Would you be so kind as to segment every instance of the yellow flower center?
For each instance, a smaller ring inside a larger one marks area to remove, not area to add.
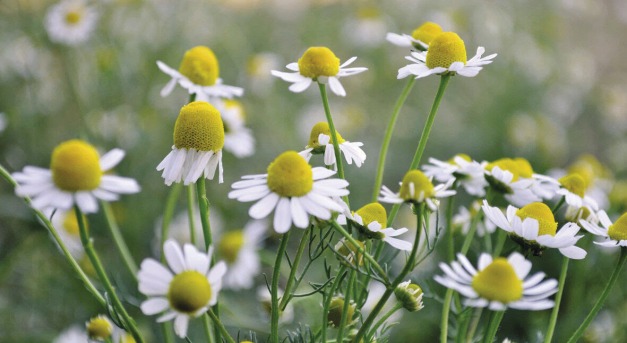
[[[313,189],[313,175],[311,167],[304,158],[294,151],[286,151],[277,157],[269,166],[267,170],[268,174],[267,178],[268,186],[273,192],[284,197],[299,197],[307,194]]]
[[[615,221],[613,225],[608,228],[608,236],[613,240],[619,241],[623,240],[627,240],[627,213],[624,213],[619,219]]]
[[[216,152],[222,149],[224,142],[224,126],[219,111],[207,102],[200,101],[196,101],[186,105],[181,108],[180,113],[176,121],[174,131],[174,144],[176,148],[195,149],[201,151],[212,151]]]
[[[497,160],[490,163],[485,168],[491,172],[494,167],[498,166],[501,170],[508,171],[513,174],[512,182],[518,181],[520,177],[527,178],[531,178],[533,175],[533,170],[530,164],[526,159],[520,158],[510,159],[512,158],[504,158]]]
[[[426,66],[431,69],[438,67],[448,68],[453,62],[461,62],[466,64],[467,59],[465,47],[463,40],[454,32],[444,32],[433,38],[429,44],[429,48],[426,55]]]
[[[68,11],[65,15],[65,21],[67,24],[74,25],[80,22],[82,18],[82,12],[79,10],[71,10],[73,11]]]
[[[335,76],[339,71],[340,61],[330,49],[326,47],[311,47],[306,50],[306,52],[299,58],[298,63],[300,74],[306,77],[314,79],[314,80],[321,76]]]
[[[365,248],[365,244],[358,240],[354,241],[358,244],[356,246],[351,242],[344,239],[341,239],[334,247],[337,252],[341,257],[338,258],[342,264],[350,264],[346,262],[360,266],[363,265],[363,256],[360,250],[360,248],[362,252]]]
[[[206,86],[214,85],[219,76],[219,67],[217,58],[210,48],[203,46],[197,46],[185,52],[184,56],[179,68],[179,72],[195,84]]]
[[[539,224],[539,230],[538,234],[539,236],[548,234],[552,236],[555,236],[557,229],[557,223],[550,208],[546,204],[539,202],[535,202],[527,205],[516,211],[516,215],[523,220],[527,218],[532,218],[537,220]]]
[[[172,308],[180,312],[192,314],[199,310],[208,304],[211,298],[212,292],[211,286],[205,276],[196,271],[185,271],[176,275],[170,283],[167,297]]]
[[[474,276],[471,285],[474,290],[483,298],[493,301],[498,301],[505,304],[518,300],[522,297],[523,289],[523,282],[518,277],[512,265],[505,258],[499,257],[494,260],[491,264]]]
[[[580,174],[574,173],[576,174],[569,174],[563,177],[558,180],[563,187],[572,193],[576,194],[580,197],[583,197],[585,192],[585,182],[583,178]]]
[[[129,333],[124,333],[120,339],[119,343],[136,343],[136,342],[132,335],[128,334]]]
[[[603,178],[608,176],[608,172],[604,166],[592,155],[588,154],[584,154],[571,164],[567,170],[569,174],[577,173],[583,178],[585,185],[586,189],[591,186],[596,178]]]
[[[417,28],[412,32],[412,37],[415,39],[425,43],[425,44],[429,44],[439,35],[443,32],[442,28],[438,24],[431,22],[426,22]]]
[[[311,131],[309,141],[307,147],[312,148],[317,148],[321,146],[318,140],[320,133],[331,137],[331,133],[330,128],[327,122],[319,122],[314,125]],[[338,141],[338,144],[344,143],[345,141],[338,131],[336,129],[336,137]],[[330,139],[330,144],[332,141]]]
[[[242,230],[235,230],[227,232],[223,235],[217,248],[220,255],[225,259],[227,263],[232,264],[236,261],[239,253],[241,249],[244,244],[244,234]]]
[[[232,99],[226,99],[225,101],[224,99],[225,108],[231,110],[233,110],[237,115],[240,120],[245,121],[246,117],[246,113],[243,106],[239,101]]]
[[[404,177],[401,184],[400,197],[405,200],[423,200],[419,198],[422,192],[424,198],[431,198],[434,194],[434,187],[432,183],[426,175],[419,170],[410,170]],[[413,189],[413,195],[412,192],[412,187]]]
[[[75,214],[74,211],[68,211],[65,215],[63,222],[63,229],[72,236],[79,237],[80,234],[78,222]],[[85,215],[83,215],[83,221],[86,227],[87,230],[88,228],[88,222]]]
[[[461,154],[458,154],[449,159],[447,162],[451,164],[457,165],[456,161],[455,163],[455,158],[459,157],[468,162],[471,162],[472,160],[469,155],[463,153],[459,153]]]
[[[343,297],[333,297],[330,304],[329,309],[329,313],[327,314],[327,318],[330,325],[337,327],[340,325],[345,302]],[[347,319],[347,323],[351,323],[354,313],[356,305],[351,303],[348,308],[347,314],[346,315]]]
[[[53,182],[59,189],[70,192],[85,191],[96,189],[100,184],[103,173],[100,167],[99,156],[95,148],[86,142],[79,140],[69,140],[58,145],[53,151],[51,161],[51,169]]]
[[[377,202],[367,204],[355,212],[363,219],[363,225],[366,226],[372,222],[375,221],[379,223],[383,226],[387,224],[387,213],[385,208],[381,204]]]
[[[102,316],[98,316],[93,318],[87,323],[86,327],[88,335],[91,339],[100,340],[104,340],[110,337],[113,331],[113,327],[110,321],[106,317]]]

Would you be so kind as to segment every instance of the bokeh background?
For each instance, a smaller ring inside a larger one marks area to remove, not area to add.
[[[627,52],[627,3],[621,0],[491,1],[430,1],[238,0],[210,1],[124,0],[90,1],[100,17],[88,41],[70,47],[50,40],[44,21],[47,10],[57,2],[42,0],[1,0],[0,5],[0,163],[11,172],[29,165],[48,167],[51,151],[60,141],[83,136],[104,152],[118,146],[128,153],[116,172],[139,180],[143,192],[124,198],[113,207],[136,261],[154,255],[155,230],[169,190],[154,168],[171,149],[173,124],[188,95],[180,87],[164,99],[158,94],[169,78],[156,68],[157,59],[177,68],[184,51],[199,44],[211,47],[219,59],[223,82],[246,88],[242,99],[248,124],[256,140],[256,154],[246,159],[224,155],[225,183],[208,182],[209,199],[225,230],[244,226],[248,205],[226,199],[231,184],[243,175],[262,173],[273,158],[285,150],[303,150],[312,125],[325,117],[316,88],[300,94],[290,93],[286,83],[270,76],[270,69],[284,70],[286,64],[297,60],[308,46],[321,45],[331,48],[342,61],[357,55],[354,65],[368,67],[368,72],[342,80],[349,96],[342,98],[331,95],[331,107],[340,133],[350,141],[362,141],[368,157],[363,168],[347,168],[353,207],[369,202],[383,129],[406,81],[396,79],[397,69],[405,65],[408,50],[385,42],[386,32],[408,33],[425,21],[433,21],[463,37],[470,57],[478,45],[499,56],[475,78],[455,77],[448,86],[425,155],[445,160],[457,153],[467,153],[477,161],[519,156],[529,159],[538,173],[566,166],[583,153],[592,153],[610,170],[619,190],[627,167],[627,68],[624,57]],[[0,183],[0,342],[49,342],[69,326],[82,323],[101,311],[76,279],[43,228],[6,182]],[[617,254],[593,252],[585,260],[572,263],[555,341],[562,341],[578,325],[608,278]],[[417,81],[397,124],[388,158],[384,184],[395,185],[406,171],[437,87],[437,76]],[[404,315],[389,341],[393,342],[432,342],[438,338],[442,289],[435,286],[422,311]],[[624,330],[627,307],[625,272],[587,337],[590,342],[618,342],[627,339]],[[265,337],[253,290],[222,294],[226,325]],[[96,244],[119,287],[132,299],[141,300],[102,226],[101,213],[89,217]],[[534,342],[548,321],[548,311],[530,314],[511,310],[505,315],[503,332],[516,342]],[[557,277],[560,257],[549,252],[537,261],[549,276]],[[307,315],[306,306],[297,302],[294,328],[318,325]],[[429,285],[438,260],[415,274],[418,282]],[[618,190],[612,196],[614,213],[623,212],[626,195]],[[145,331],[154,328],[154,317],[139,320]],[[262,260],[272,263],[272,250],[262,251]],[[257,285],[263,285],[263,276],[257,276]]]

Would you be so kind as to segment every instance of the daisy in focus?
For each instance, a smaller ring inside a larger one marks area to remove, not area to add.
[[[224,126],[224,149],[239,158],[247,157],[253,155],[255,151],[255,141],[250,129],[245,126],[245,114],[243,106],[239,101],[233,100],[225,100],[223,101],[215,101],[215,106],[221,114]]]
[[[381,194],[379,201],[387,203],[394,203],[394,204],[406,202],[416,204],[425,202],[430,210],[435,211],[439,204],[439,198],[448,197],[456,194],[456,191],[447,189],[453,184],[453,178],[445,184],[434,186],[429,177],[419,170],[410,170],[404,177],[400,185],[400,189],[399,193],[395,193],[385,186],[382,187]]]
[[[379,203],[374,202],[366,205],[350,215],[351,216],[347,218],[352,221],[361,234],[366,237],[371,239],[382,240],[398,250],[409,251],[412,249],[412,243],[396,238],[395,237],[407,232],[408,228],[393,229],[395,228],[384,228],[387,223],[387,213],[384,207]]]
[[[222,80],[219,76],[219,66],[218,61],[213,51],[209,48],[205,46],[197,46],[185,52],[181,63],[178,70],[173,69],[161,61],[156,61],[160,70],[168,75],[172,78],[160,92],[163,98],[171,93],[177,83],[191,94],[196,94],[196,100],[211,102],[217,98],[229,98],[242,96],[244,91],[242,88],[222,84]]]
[[[272,75],[280,78],[285,81],[292,83],[288,90],[297,93],[305,91],[313,82],[317,82],[321,84],[328,84],[332,92],[339,96],[345,96],[346,92],[339,80],[342,77],[349,76],[360,73],[368,69],[363,67],[345,68],[357,59],[353,57],[340,65],[340,61],[330,49],[326,47],[309,47],[298,61],[289,64],[285,67],[294,72],[283,72],[272,70]]]
[[[220,235],[217,246],[217,254],[227,263],[227,271],[223,279],[224,288],[236,290],[241,289],[250,289],[254,284],[254,277],[260,272],[261,268],[260,258],[258,252],[261,246],[267,226],[266,221],[256,220],[250,222],[241,230],[234,230],[228,231]]]
[[[202,176],[212,181],[217,169],[218,173],[219,183],[223,183],[222,150],[225,138],[224,126],[219,111],[209,103],[202,101],[194,101],[182,107],[174,127],[174,144],[171,151],[160,163],[156,169],[159,171],[163,170],[162,176],[169,187],[174,182],[183,182],[185,186],[194,183]]]
[[[437,36],[443,32],[442,28],[438,24],[431,22],[425,22],[414,30],[411,35],[405,34],[387,33],[386,38],[392,44],[403,47],[412,47],[422,51],[427,51],[430,43]]]
[[[600,210],[597,214],[599,223],[598,224],[592,221],[582,219],[579,222],[586,231],[605,239],[602,241],[595,241],[596,244],[606,247],[614,247],[618,246],[623,247],[627,247],[627,213],[625,213],[618,218],[613,224],[604,210]]]
[[[532,167],[528,161],[522,158],[502,158],[485,165],[485,177],[492,189],[502,194],[509,203],[521,207],[532,202],[538,202],[543,199],[532,190],[534,183]]]
[[[562,177],[558,180],[560,187],[556,192],[557,195],[561,195],[569,206],[578,209],[584,207],[588,208],[595,212],[599,210],[597,202],[592,197],[585,195],[585,182],[579,173],[574,173]]]
[[[95,28],[98,18],[98,12],[92,7],[87,5],[85,1],[81,0],[64,0],[50,7],[45,18],[45,26],[50,40],[54,42],[72,46],[82,43],[88,40]]]
[[[510,205],[505,215],[499,208],[489,206],[485,199],[482,208],[487,218],[491,220],[496,226],[508,232],[512,239],[526,250],[532,251],[537,256],[541,255],[542,251],[547,248],[555,248],[559,250],[561,254],[571,259],[583,259],[587,254],[585,250],[574,245],[584,235],[576,235],[579,231],[579,226],[575,223],[570,222],[566,224],[559,229],[551,210],[546,204],[539,202],[533,202],[519,209]]]
[[[401,79],[412,75],[416,78],[420,78],[435,74],[445,74],[458,75],[468,77],[475,77],[483,67],[482,66],[492,63],[492,59],[498,54],[493,54],[485,57],[481,57],[485,51],[484,47],[479,47],[475,56],[467,61],[466,49],[463,41],[455,32],[443,32],[435,37],[430,43],[427,51],[411,52],[411,56],[407,56],[406,59],[413,63],[399,69],[397,78]]]
[[[485,196],[485,189],[488,185],[484,176],[486,162],[480,163],[473,160],[467,155],[463,154],[459,154],[447,161],[441,161],[434,158],[429,158],[429,164],[422,166],[426,176],[433,177],[436,181],[446,183],[452,179],[464,188],[468,194],[480,197]]]
[[[457,255],[457,261],[453,261],[450,265],[443,263],[438,264],[445,275],[435,275],[434,280],[444,286],[455,290],[467,298],[463,301],[465,306],[476,307],[487,307],[493,311],[503,311],[509,308],[524,310],[545,310],[553,307],[555,303],[547,298],[557,292],[558,283],[555,279],[544,280],[545,274],[540,272],[528,277],[532,266],[530,261],[526,260],[520,253],[514,252],[508,258],[498,257],[493,259],[490,254],[482,253],[479,258],[477,270],[462,253]]]
[[[243,202],[257,201],[249,210],[249,215],[255,219],[261,219],[266,217],[274,210],[274,218],[273,225],[276,232],[281,233],[287,232],[293,224],[300,228],[307,228],[310,222],[309,215],[324,220],[331,219],[332,212],[342,212],[344,208],[339,197],[349,194],[347,181],[340,179],[328,179],[336,172],[322,167],[312,168],[303,157],[294,151],[287,151],[278,156],[269,166],[266,174],[251,175],[242,177],[242,181],[235,182],[232,186],[233,190],[227,195],[231,199],[236,199]]]
[[[121,161],[126,153],[120,149],[114,149],[100,157],[95,147],[81,140],[70,140],[62,143],[53,150],[51,160],[50,169],[27,166],[20,172],[11,174],[18,184],[15,191],[18,196],[31,198],[33,207],[47,213],[55,209],[68,210],[77,205],[83,213],[95,213],[98,209],[98,200],[109,202],[119,200],[119,194],[128,194],[140,192],[140,187],[134,179],[112,175],[107,173]]]
[[[148,297],[140,306],[143,313],[147,315],[152,315],[164,312],[156,321],[161,322],[174,320],[174,330],[177,335],[182,338],[186,336],[189,320],[201,315],[217,302],[217,298],[222,286],[222,278],[226,271],[226,264],[222,261],[218,262],[211,269],[212,248],[206,253],[200,252],[193,246],[186,243],[182,249],[174,240],[167,240],[164,246],[164,253],[167,263],[167,267],[152,258],[145,259],[142,263],[138,273],[139,291]]]
[[[299,154],[309,161],[313,153],[314,154],[324,154],[324,164],[328,166],[335,166],[336,162],[334,148],[331,138],[331,134],[329,124],[326,122],[319,122],[313,126],[308,144],[305,150],[301,151]],[[336,134],[340,151],[344,156],[349,166],[354,160],[356,167],[361,167],[366,158],[366,153],[360,148],[364,144],[360,142],[354,142],[346,141],[336,130]]]

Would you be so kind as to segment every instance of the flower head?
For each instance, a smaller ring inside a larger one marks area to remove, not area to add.
[[[87,333],[90,339],[94,340],[103,341],[111,337],[113,330],[113,325],[107,317],[103,315],[99,315],[90,319],[86,324]]]
[[[58,145],[53,151],[49,170],[36,167],[28,166],[21,172],[14,173],[13,176],[17,182],[16,195],[23,197],[32,197],[32,207],[45,211],[56,209],[68,210],[77,204],[83,213],[93,213],[97,211],[98,207],[97,199],[108,201],[114,201],[118,199],[120,194],[138,193],[140,188],[135,180],[104,173],[110,170],[120,162],[124,156],[124,151],[117,149],[112,150],[101,157],[93,146],[82,140],[69,140]]]
[[[452,179],[464,188],[468,194],[481,197],[485,195],[485,189],[488,184],[484,176],[486,163],[480,163],[473,160],[466,154],[458,154],[447,161],[441,161],[434,158],[429,158],[429,164],[423,166],[424,172],[426,176],[431,177],[440,182],[448,182]]]
[[[625,213],[618,218],[613,224],[604,210],[600,210],[597,214],[599,223],[595,223],[594,221],[582,219],[579,222],[583,228],[593,234],[604,238],[604,241],[597,241],[596,244],[607,247],[613,247],[618,246],[623,247],[627,246],[627,213]]]
[[[329,311],[327,315],[328,325],[335,327],[339,327],[343,315],[347,318],[347,323],[351,323],[356,309],[356,305],[351,301],[348,307],[346,314],[343,314],[345,302],[344,297],[340,296],[333,297],[329,306]]]
[[[260,260],[258,252],[267,226],[265,221],[256,220],[249,222],[242,230],[231,230],[222,234],[216,247],[218,256],[222,258],[227,264],[228,268],[223,280],[225,288],[235,290],[245,288],[251,288],[254,284],[254,277],[260,272],[261,266]]]
[[[425,175],[421,170],[409,170],[405,175],[400,185],[400,189],[399,193],[394,193],[384,185],[381,191],[381,196],[378,201],[390,203],[400,203],[407,202],[417,204],[425,202],[431,210],[436,210],[438,203],[437,198],[446,197],[456,194],[456,191],[447,189],[452,185],[454,180],[451,180],[445,184],[434,186],[430,178]]]
[[[482,253],[479,258],[478,269],[475,269],[465,256],[461,254],[457,254],[457,261],[453,261],[450,265],[443,263],[439,265],[445,275],[434,277],[435,281],[449,288],[456,290],[467,298],[464,302],[465,306],[478,307],[486,307],[494,311],[503,311],[509,308],[524,310],[542,310],[554,307],[554,302],[546,298],[557,292],[557,281],[553,279],[542,281],[545,275],[541,272],[527,277],[531,269],[531,262],[525,259],[521,254],[514,252],[508,258],[498,257],[494,259],[488,253]]]
[[[402,304],[404,308],[410,312],[414,312],[419,310],[424,307],[422,300],[423,296],[423,292],[421,288],[416,284],[413,283],[409,280],[399,284],[394,291],[394,293],[398,301]]]
[[[353,62],[357,57],[353,57],[344,63],[340,65],[340,61],[330,49],[326,47],[309,47],[297,62],[291,63],[285,66],[294,72],[282,72],[273,70],[271,74],[293,84],[288,89],[293,92],[299,93],[307,89],[313,81],[323,84],[328,83],[331,89],[336,95],[344,96],[347,94],[339,80],[339,78],[363,72],[368,69],[363,67],[355,68],[344,68]]]
[[[141,305],[141,309],[144,314],[149,315],[166,312],[156,320],[160,323],[174,319],[174,328],[177,335],[182,338],[186,336],[189,319],[200,316],[216,303],[218,294],[222,286],[222,278],[226,271],[226,265],[222,260],[210,268],[212,248],[206,253],[198,251],[194,246],[187,244],[182,249],[174,240],[167,240],[164,246],[164,252],[167,263],[167,267],[150,258],[144,260],[138,273],[139,291],[149,297]]]
[[[98,13],[92,6],[88,6],[84,0],[64,0],[50,7],[46,15],[45,21],[47,33],[52,41],[67,45],[77,45],[88,40],[94,29],[98,19]]]
[[[535,181],[533,178],[534,173],[530,163],[526,159],[520,158],[502,158],[485,165],[485,178],[493,189],[498,192],[503,194],[506,200],[517,206],[523,206],[529,203],[540,201],[543,199],[532,190]]]
[[[578,209],[586,207],[594,211],[598,211],[598,204],[592,197],[585,195],[586,187],[586,183],[583,177],[578,173],[571,174],[568,174],[558,179],[558,181],[561,187],[555,192],[564,197],[567,204],[571,207]]]
[[[429,49],[429,44],[440,34],[443,32],[442,28],[438,24],[428,21],[416,28],[411,35],[390,33],[386,34],[386,39],[393,44],[404,47],[413,47],[421,51],[425,51]]]
[[[226,100],[224,101],[215,101],[216,108],[220,111],[224,126],[224,149],[239,158],[251,156],[255,151],[255,141],[250,129],[245,126],[245,113],[243,105],[238,100]]]
[[[312,154],[324,154],[324,161],[325,165],[336,165],[334,147],[331,138],[331,134],[329,126],[327,122],[319,122],[312,127],[310,138],[305,150],[299,153],[307,160],[311,158]],[[360,148],[364,144],[360,142],[354,142],[346,141],[336,130],[336,135],[341,153],[343,154],[348,164],[352,164],[354,160],[356,167],[361,167],[366,158],[366,153]]]
[[[395,228],[385,228],[387,223],[387,213],[384,207],[380,203],[374,202],[365,205],[351,215],[349,219],[353,222],[362,235],[368,238],[382,240],[397,249],[407,251],[412,250],[412,243],[396,238],[395,237],[407,232],[408,228],[393,229]]]

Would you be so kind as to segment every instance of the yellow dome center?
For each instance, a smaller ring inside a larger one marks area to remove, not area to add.
[[[87,323],[86,327],[88,335],[91,339],[98,340],[105,340],[110,337],[113,331],[113,327],[110,321],[106,317],[102,316],[98,316],[93,318]]]
[[[219,111],[207,102],[200,101],[196,101],[186,105],[181,108],[180,113],[175,124],[174,133],[174,144],[176,148],[195,149],[201,151],[212,151],[216,152],[222,149],[224,142],[224,126]]]
[[[196,271],[185,271],[174,276],[169,286],[167,297],[172,308],[180,312],[192,314],[199,310],[208,304],[211,298],[212,292],[211,286],[205,276]]]
[[[607,177],[608,172],[604,166],[592,155],[588,154],[584,154],[577,159],[574,163],[569,166],[568,170],[567,170],[569,174],[577,173],[583,178],[585,185],[586,189],[593,184],[595,179]]]
[[[539,202],[535,202],[527,205],[516,211],[516,215],[523,220],[527,218],[532,218],[537,220],[539,224],[539,230],[538,234],[539,236],[548,234],[552,236],[555,236],[557,229],[557,223],[550,208],[546,204]]]
[[[232,264],[236,261],[239,253],[244,244],[244,234],[242,230],[236,230],[227,232],[223,235],[217,247],[219,255],[225,259],[227,263]]]
[[[210,48],[203,46],[197,46],[185,52],[184,56],[179,68],[179,72],[195,84],[206,86],[214,85],[219,76],[219,67],[217,58]]]
[[[339,71],[340,61],[330,49],[326,47],[311,47],[299,58],[298,63],[300,74],[309,78],[316,79],[321,76],[335,76]]]
[[[243,121],[245,121],[246,117],[246,113],[243,106],[239,101],[232,99],[225,99],[224,102],[225,108],[229,110],[233,110],[237,115],[237,117]]]
[[[498,166],[501,170],[508,171],[513,174],[512,182],[518,181],[520,177],[526,178],[530,178],[533,176],[533,172],[532,168],[530,164],[526,159],[520,158],[510,159],[512,158],[503,158],[489,163],[486,167],[487,170],[492,171],[493,168]]]
[[[283,197],[299,197],[307,194],[313,189],[313,175],[311,167],[304,158],[294,151],[286,151],[277,157],[269,166],[267,170],[268,174],[267,180],[269,189]]]
[[[405,200],[423,200],[419,198],[422,192],[424,198],[431,198],[434,194],[434,187],[432,183],[426,175],[419,170],[410,170],[404,177],[401,184],[400,197]],[[412,188],[413,188],[414,193],[411,192]]]
[[[412,36],[413,38],[422,42],[426,44],[431,44],[435,37],[439,36],[443,32],[442,28],[438,24],[431,22],[425,22],[420,26],[413,31]]]
[[[466,64],[467,59],[465,46],[463,41],[455,32],[445,32],[436,36],[429,44],[429,48],[426,55],[426,66],[431,69],[438,67],[448,68],[453,62],[461,62]]]
[[[385,208],[381,204],[377,202],[367,204],[355,212],[362,218],[363,225],[366,226],[372,222],[375,221],[384,226],[386,225],[387,221],[387,213]]]
[[[65,15],[65,21],[67,24],[74,25],[80,22],[82,18],[82,14],[80,10],[71,10],[73,11],[68,11]]]
[[[321,146],[318,140],[320,133],[331,137],[331,133],[330,128],[327,122],[319,122],[314,125],[311,131],[310,136],[307,147],[312,148],[317,148]],[[336,129],[336,137],[339,145],[345,141],[338,131]],[[333,143],[331,139],[329,143]]]
[[[482,298],[493,301],[498,301],[505,304],[518,300],[522,297],[523,289],[523,282],[518,277],[512,265],[504,258],[496,258],[491,264],[474,276],[471,285],[472,287]]]
[[[574,173],[576,174],[569,174],[563,177],[558,180],[563,187],[569,191],[583,198],[584,196],[586,186],[583,178],[580,174]]]
[[[447,162],[451,164],[457,165],[456,161],[455,163],[455,158],[459,157],[463,159],[464,161],[471,162],[472,160],[469,155],[463,153],[459,153],[461,154],[458,154],[449,159]]]
[[[608,236],[613,240],[619,241],[623,240],[627,240],[627,213],[624,213],[619,219],[615,221],[613,225],[608,228]]]
[[[95,148],[86,142],[79,140],[71,140],[62,143],[55,148],[52,154],[51,163],[51,169],[53,181],[59,189],[70,192],[87,191],[95,189],[99,186],[103,173],[100,167],[99,156]]]

